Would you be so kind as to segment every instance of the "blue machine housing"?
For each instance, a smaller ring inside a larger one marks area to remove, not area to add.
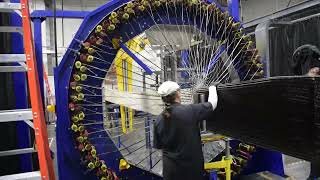
[[[57,152],[59,176],[60,179],[77,179],[81,180],[88,179],[98,179],[95,175],[91,173],[82,173],[86,172],[86,168],[80,164],[80,155],[79,151],[75,147],[75,142],[73,138],[73,135],[70,129],[70,119],[68,107],[68,102],[69,96],[68,89],[72,71],[72,68],[74,64],[76,59],[76,54],[70,49],[74,49],[76,50],[80,48],[80,43],[76,40],[84,41],[89,35],[92,29],[94,29],[101,20],[115,9],[127,2],[128,1],[112,1],[107,4],[102,6],[96,10],[87,15],[75,36],[63,58],[60,64],[55,70],[55,88],[56,94],[57,116],[57,126],[56,130],[57,146]],[[108,164],[114,169],[118,169],[116,163]],[[121,156],[119,152],[118,154],[112,154],[117,158]],[[101,83],[95,85],[101,86]],[[116,149],[116,147],[112,147],[110,148]]]
[[[73,67],[76,57],[74,50],[79,50],[81,46],[80,41],[85,41],[90,34],[92,29],[94,29],[102,19],[119,7],[128,2],[127,0],[121,0],[119,1],[112,1],[92,12],[85,18],[69,48],[58,67],[55,70],[56,101],[57,107],[57,127],[56,131],[57,137],[57,154],[59,165],[59,175],[60,179],[98,179],[95,175],[87,171],[80,161],[80,154],[75,147],[73,135],[70,129],[70,118],[68,108],[68,96],[69,94],[68,89]],[[108,167],[119,172],[118,162],[122,156],[118,151],[116,147],[109,138],[105,138],[105,142],[96,141],[100,144],[96,147],[98,152],[103,152],[104,149],[108,149],[116,152],[104,158],[105,161]],[[151,175],[156,179],[159,177],[146,171],[136,168],[130,168],[129,171],[122,173],[122,176],[139,177],[139,179],[149,179]],[[128,25],[121,28],[122,29],[132,29],[130,37],[123,39],[123,43],[140,33],[140,31],[135,31]],[[103,58],[111,63],[107,67],[96,64],[95,65],[104,69],[108,69],[115,56],[106,54]],[[103,80],[96,80],[89,77],[87,81],[93,86],[101,86]],[[97,139],[100,137],[107,137],[107,132],[99,132],[94,135]],[[101,96],[90,100],[99,103],[103,102]],[[102,121],[103,117],[102,115],[95,115],[89,118],[93,118]],[[145,27],[146,30],[152,23],[150,19]],[[96,72],[99,76],[103,77],[104,72]],[[103,125],[98,125],[93,128],[98,128],[103,129]],[[102,107],[97,107],[98,111],[102,111]],[[126,31],[121,31],[124,38]],[[101,89],[100,91],[96,91],[96,93],[101,95]],[[113,50],[107,49],[109,52]]]
[[[100,22],[112,12],[128,2],[128,0],[113,0],[87,15],[71,43],[60,64],[55,70],[55,87],[56,101],[57,123],[56,133],[57,143],[57,153],[59,173],[59,178],[63,180],[75,179],[80,180],[97,179],[96,175],[88,170],[85,165],[81,164],[81,157],[76,145],[73,134],[70,128],[71,124],[68,106],[69,100],[69,84],[72,77],[73,69],[74,64],[78,57],[77,51],[81,50],[81,42],[85,41]],[[147,171],[143,170],[139,168],[133,167],[126,171],[120,173],[118,165],[122,156],[105,131],[100,131],[91,135],[91,139],[96,139],[90,142],[95,144],[98,154],[106,150],[114,152],[101,157],[106,163],[109,168],[117,172],[120,177],[130,177],[130,179],[159,179],[160,177]],[[141,16],[128,23],[123,23],[117,30],[116,36],[121,36],[124,43],[151,27],[156,23],[169,24],[173,23],[181,25],[190,20],[186,16],[185,19],[169,18],[161,18],[166,15],[160,11],[153,18],[146,16]],[[104,47],[101,48],[108,53],[103,53],[103,60],[109,63],[91,63],[95,66],[101,69],[107,70],[113,62],[117,50]],[[89,75],[86,84],[100,88],[104,78],[97,79]],[[89,99],[99,105],[103,102],[101,89],[95,89],[95,94],[100,95]],[[94,119],[101,122],[103,121],[103,114],[96,114],[88,115],[90,119]],[[88,131],[96,131],[96,129],[104,129],[103,124],[88,127]],[[96,69],[95,72],[99,77],[104,77],[107,72]],[[86,107],[91,110],[102,112],[102,106],[96,106],[94,107]],[[200,21],[198,21],[194,24],[201,30]],[[239,76],[244,75],[239,68]],[[186,10],[181,8],[179,12],[182,12]],[[108,46],[112,47],[111,41]],[[84,112],[89,114],[88,111],[84,110]],[[155,23],[153,19],[157,19]],[[220,37],[212,37],[218,39]]]

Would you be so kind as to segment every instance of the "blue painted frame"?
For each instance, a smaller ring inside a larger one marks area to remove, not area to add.
[[[145,64],[135,55],[134,55],[126,45],[122,43],[120,43],[120,46],[123,50],[124,51],[139,64],[141,68],[145,70],[148,75],[151,75],[153,73],[151,69]]]
[[[68,88],[74,63],[76,58],[74,53],[69,49],[79,50],[80,46],[79,41],[84,41],[90,34],[91,30],[95,28],[101,20],[115,9],[128,2],[127,0],[120,0],[118,1],[112,1],[89,14],[84,20],[80,28],[75,37],[76,40],[73,40],[70,45],[68,50],[62,60],[60,64],[55,70],[56,97],[58,117],[57,126],[57,143],[58,155],[59,169],[61,179],[68,179],[72,178],[81,179],[95,178],[89,173],[84,176],[79,174],[79,170],[84,168],[76,163],[80,157],[79,152],[72,148],[68,149],[64,147],[67,144],[75,144],[70,129],[70,124],[68,106]],[[142,33],[137,29],[133,29],[128,25],[124,24],[117,31],[122,38],[122,43],[127,41],[136,35]],[[108,158],[104,159],[109,167],[119,172],[116,161],[121,158],[121,154],[117,153]],[[150,179],[150,176],[158,177],[146,171],[143,174],[141,169],[134,173],[135,167],[127,173],[131,176],[140,176],[140,179]],[[152,26],[154,23],[150,17],[144,16],[134,20],[144,22],[142,28],[146,29]],[[87,81],[96,86],[101,86],[101,81],[94,80],[89,77]],[[171,19],[171,22],[175,22],[179,24],[185,23],[180,19]],[[170,24],[170,20],[164,19],[166,20],[161,19],[162,23]],[[94,136],[105,136],[106,132],[101,132]],[[126,37],[124,32],[130,31],[131,28],[130,37]],[[105,145],[100,147],[96,147],[97,151],[105,149]],[[103,58],[113,60],[112,56],[106,56]],[[199,25],[201,20],[197,20],[195,25]],[[103,100],[98,98],[94,100],[100,102]],[[115,146],[110,148],[117,150]],[[157,16],[162,16],[160,12]],[[94,65],[99,67],[99,63]],[[96,116],[95,119],[102,118]],[[95,127],[99,129],[104,127]],[[137,24],[133,24],[133,26],[137,26]]]
[[[57,126],[56,130],[57,136],[57,152],[59,175],[60,179],[77,179],[81,180],[88,179],[96,179],[95,175],[91,173],[83,174],[78,172],[86,172],[85,167],[81,166],[79,162],[80,156],[79,152],[75,149],[69,146],[75,143],[69,128],[70,124],[68,108],[68,90],[69,82],[72,71],[72,69],[75,59],[73,52],[69,49],[68,49],[60,64],[55,70],[55,85],[57,112]],[[90,32],[100,21],[104,17],[118,7],[128,1],[112,1],[107,4],[100,7],[87,15],[84,20],[75,36],[75,39],[84,40],[88,36]],[[69,48],[79,49],[78,41],[74,40],[70,44]],[[115,164],[110,167],[115,169],[119,168]],[[68,147],[64,147],[67,143]],[[117,155],[120,157],[120,154]]]
[[[40,89],[43,101],[44,99],[44,88],[43,69],[43,56],[42,51],[43,53],[42,46],[42,22],[46,20],[46,18],[54,18],[53,11],[43,10],[36,10],[31,13],[31,18],[33,22],[34,26],[34,39],[36,55],[37,64],[37,68],[39,76],[40,88]],[[88,11],[62,11],[58,10],[56,13],[56,17],[59,18],[69,18],[82,19],[86,17],[90,12]],[[20,0],[15,0],[16,2],[20,2]]]
[[[91,11],[69,11],[63,10],[65,11],[59,10],[57,10],[56,13],[56,17],[59,18],[77,18],[82,19],[86,17],[90,12]],[[31,18],[50,18],[54,17],[54,13],[53,11],[45,10],[36,10],[31,13]]]
[[[229,13],[233,16],[235,20],[239,22],[240,20],[240,15],[239,10],[240,6],[239,1],[241,0],[228,0],[228,9]]]
[[[68,90],[74,64],[76,60],[76,55],[72,50],[79,50],[81,46],[78,41],[85,41],[92,31],[101,21],[105,17],[114,10],[126,3],[130,0],[114,0],[104,5],[87,15],[70,45],[61,62],[57,68],[55,68],[55,86],[57,110],[57,130],[56,128],[57,136],[57,153],[59,169],[59,177],[62,179],[96,179],[95,175],[87,171],[85,167],[81,166],[79,162],[80,156],[79,152],[74,147],[75,144],[72,133],[70,129],[70,117],[68,108],[69,90]],[[121,172],[127,176],[140,176],[140,179],[150,179],[150,176],[157,177],[150,173],[141,169],[133,168],[126,172]],[[121,158],[121,154],[119,152],[113,154],[105,159],[109,167],[119,172],[117,161]],[[153,25],[151,21],[147,16],[136,20],[145,22],[143,28],[147,28]],[[96,86],[101,86],[101,81],[94,80],[89,77],[87,81]],[[118,30],[120,35],[124,36],[123,30],[125,29],[130,31],[130,26],[124,25]],[[130,37],[137,35],[139,30],[135,30],[132,29]],[[98,152],[107,146],[100,145],[102,146],[96,147]],[[107,134],[102,132],[94,136],[104,136]],[[126,37],[121,40],[125,42],[131,38]],[[102,98],[97,98],[93,101],[102,101]],[[117,150],[116,145],[107,148],[111,148]],[[112,57],[105,58],[113,61]],[[98,116],[95,116],[96,119],[102,119]],[[87,172],[85,175],[78,172]],[[104,128],[100,126],[96,126],[99,128]]]
[[[44,87],[43,68],[43,63],[42,44],[42,29],[41,25],[44,19],[42,18],[36,18],[32,19],[34,26],[34,44],[36,56],[37,63],[37,67],[39,79],[40,88],[41,94],[43,101],[43,105],[45,105],[44,101],[45,101],[44,91]]]

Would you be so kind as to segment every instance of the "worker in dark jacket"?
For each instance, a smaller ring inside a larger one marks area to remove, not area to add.
[[[207,116],[216,108],[218,99],[215,86],[211,86],[209,89],[209,102],[197,104],[183,105],[181,103],[180,86],[176,83],[171,81],[166,81],[159,87],[158,92],[162,98],[162,99],[165,104],[165,109],[158,117],[154,126],[154,147],[158,149],[162,149],[163,157],[163,176],[165,180],[200,180],[204,179],[204,160],[202,150],[201,139],[200,135],[199,122],[206,119]]]

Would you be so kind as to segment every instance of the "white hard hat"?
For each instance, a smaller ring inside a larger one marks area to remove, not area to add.
[[[167,96],[175,92],[180,89],[180,86],[175,82],[171,81],[167,81],[163,83],[162,83],[158,89],[158,94],[162,97],[163,97]]]

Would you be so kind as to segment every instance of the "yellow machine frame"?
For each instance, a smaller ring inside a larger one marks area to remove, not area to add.
[[[208,163],[205,163],[204,168],[208,171],[216,169],[223,169],[225,170],[225,174],[226,180],[231,180],[231,174],[232,170],[231,169],[231,165],[233,161],[231,154],[230,156],[229,144],[228,140],[223,136],[219,135],[215,135],[213,136],[202,138],[202,142],[204,143],[209,142],[222,140],[226,141],[226,147],[227,153],[226,151],[226,156],[223,156],[221,161],[212,162]]]
[[[133,58],[132,58],[122,49],[120,49],[117,54],[115,58],[115,62],[117,77],[118,90],[122,92],[124,91],[131,92],[132,92],[132,75],[133,73],[132,68]],[[126,107],[120,105],[121,124],[123,133],[126,133],[133,130],[133,117],[134,113],[132,108],[128,108],[128,115],[126,112]],[[126,46],[134,52],[140,52],[145,49],[144,48],[145,44],[149,44],[149,41],[140,37],[136,37],[126,43]],[[129,118],[129,131],[127,128],[127,124],[126,119]],[[123,67],[124,63],[123,64],[124,60],[126,63],[126,67]],[[144,46],[141,47],[142,43]]]

